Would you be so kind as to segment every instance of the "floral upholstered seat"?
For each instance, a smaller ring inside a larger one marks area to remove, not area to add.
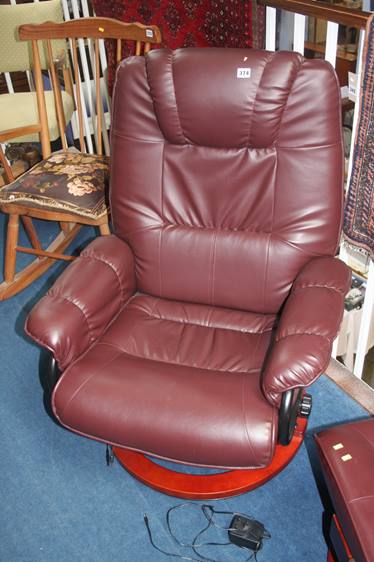
[[[20,204],[25,203],[29,206],[42,208],[46,210],[67,212],[94,219],[98,219],[107,213],[107,208],[105,202],[105,195],[109,177],[109,157],[66,151],[53,154],[48,158],[42,161],[10,184],[0,190],[0,203],[11,203]]]

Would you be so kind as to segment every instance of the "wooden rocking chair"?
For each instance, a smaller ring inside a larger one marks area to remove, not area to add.
[[[0,301],[11,297],[26,287],[48,269],[57,259],[72,261],[74,256],[63,254],[83,225],[97,226],[102,235],[110,234],[106,198],[106,188],[109,172],[109,148],[106,117],[109,113],[109,97],[102,94],[104,79],[100,55],[104,47],[99,39],[114,39],[117,43],[117,64],[121,58],[123,42],[133,41],[136,56],[148,52],[153,44],[161,42],[160,30],[155,26],[147,26],[137,23],[128,24],[107,18],[83,18],[61,23],[26,24],[19,28],[19,39],[30,41],[33,55],[33,75],[35,83],[39,121],[35,124],[0,132],[0,143],[8,143],[12,138],[38,133],[40,138],[43,160],[16,180],[0,146],[0,160],[9,184],[0,190],[0,209],[9,215],[6,240],[4,276],[4,282],[0,284]],[[49,70],[62,149],[52,153],[45,98],[43,69]],[[32,220],[33,218],[59,222],[61,228],[59,234],[47,248],[43,249]],[[73,98],[76,111],[70,124],[66,123],[63,100],[67,95]],[[35,260],[16,273],[16,257],[18,252],[36,255]],[[18,242],[20,217],[32,247],[20,246]],[[56,57],[53,40],[65,39],[66,51]],[[88,65],[82,65],[82,57],[86,57]],[[84,82],[80,79],[83,68]]]

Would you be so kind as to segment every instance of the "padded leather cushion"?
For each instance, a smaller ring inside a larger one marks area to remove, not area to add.
[[[122,310],[108,329],[87,352],[67,369],[56,386],[53,402],[54,412],[63,424],[85,435],[106,441],[109,434],[112,443],[181,462],[220,467],[259,467],[268,465],[272,457],[277,435],[277,409],[269,404],[261,393],[259,377],[261,368],[274,326],[275,316],[219,309],[209,306],[168,301],[143,295],[135,295]]]
[[[340,120],[340,90],[333,68],[326,61],[306,60],[298,54],[237,49],[193,49],[151,51],[146,57],[134,57],[122,62],[118,70],[115,90],[112,133],[111,200],[113,222],[116,234],[127,241],[134,253],[137,284],[141,291],[160,297],[264,313],[278,313],[287,296],[294,280],[305,264],[317,256],[334,255],[339,240],[342,212],[343,153]],[[250,68],[250,77],[242,79],[237,77],[238,68]]]
[[[328,429],[320,433],[316,437],[325,479],[330,492],[334,507],[355,562],[369,562],[374,560],[373,524],[374,518],[374,480],[373,476],[374,458],[374,418],[342,425]],[[345,456],[350,455],[351,459]],[[334,448],[337,444],[339,448]]]

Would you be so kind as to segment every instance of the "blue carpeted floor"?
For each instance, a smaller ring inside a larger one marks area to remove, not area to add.
[[[150,546],[143,522],[143,514],[147,511],[156,542],[166,550],[179,551],[167,534],[164,517],[166,510],[180,501],[150,490],[134,480],[116,463],[109,469],[105,463],[105,446],[70,433],[54,423],[45,411],[42,390],[38,372],[40,351],[23,333],[24,320],[32,305],[48,286],[62,266],[58,266],[30,288],[12,299],[0,304],[0,337],[1,359],[0,388],[0,562],[159,562],[179,559],[163,556]],[[258,556],[258,562],[325,562],[326,546],[322,532],[322,504],[316,482],[320,486],[312,436],[317,429],[343,421],[356,419],[367,415],[365,411],[326,378],[322,377],[311,389],[314,399],[314,406],[305,443],[295,459],[280,475],[261,488],[242,496],[228,500],[215,502],[217,509],[239,511],[250,514],[264,523],[272,536]],[[197,512],[188,508],[188,513],[177,513],[176,518],[183,530],[179,537],[186,542],[205,524]],[[206,548],[200,552],[207,556],[217,556],[219,562],[245,560],[244,552],[234,547],[225,547],[217,551]],[[225,535],[209,531],[204,540],[225,540]],[[94,232],[87,228],[79,240],[82,245]],[[222,516],[216,520],[223,525],[229,524],[229,519]],[[50,227],[44,229],[44,239],[51,235]]]

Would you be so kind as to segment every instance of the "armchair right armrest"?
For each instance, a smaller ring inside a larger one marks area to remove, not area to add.
[[[338,332],[344,309],[344,297],[349,288],[351,280],[351,273],[348,267],[340,260],[330,257],[319,257],[312,260],[305,266],[294,282],[291,292],[284,306],[275,336],[275,341],[271,350],[263,373],[262,388],[265,396],[270,403],[279,407],[283,392],[295,388],[305,387],[313,383],[326,368],[330,360],[333,341]]]

